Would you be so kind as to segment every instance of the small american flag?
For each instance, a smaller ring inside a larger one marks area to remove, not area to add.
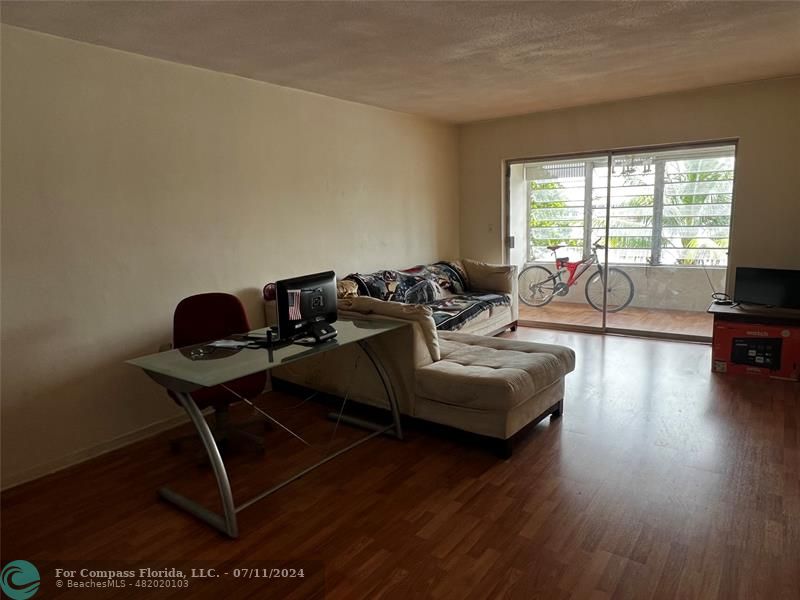
[[[289,310],[289,316],[291,320],[302,320],[301,309],[301,300],[302,290],[287,290]]]

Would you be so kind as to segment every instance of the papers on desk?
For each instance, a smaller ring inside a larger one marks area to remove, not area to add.
[[[242,348],[246,347],[249,343],[248,341],[236,340],[229,340],[226,339],[222,340],[217,340],[206,345],[217,348],[228,348],[235,349]]]

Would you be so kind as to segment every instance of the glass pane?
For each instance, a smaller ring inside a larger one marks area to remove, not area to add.
[[[606,325],[611,328],[702,336],[711,336],[711,318],[706,312],[713,291],[724,291],[730,230],[734,172],[734,146],[719,146],[614,155],[613,160],[609,242],[609,286],[625,301],[630,294],[629,303],[622,308],[609,306]],[[605,220],[596,219],[598,227],[605,225]]]
[[[627,156],[615,158],[612,163],[610,190],[609,232],[606,241],[609,251],[609,262],[614,263],[644,264],[650,258],[653,232],[654,188],[655,175],[653,162],[650,156]],[[595,212],[599,214],[593,218],[593,238],[601,237],[605,238],[605,230],[604,206],[597,206]],[[597,184],[607,186],[609,182],[607,177],[598,177]],[[594,192],[602,197],[604,190],[596,188]]]
[[[527,216],[527,244],[524,269],[520,275],[520,320],[542,323],[596,327],[602,326],[602,285],[593,285],[601,293],[590,295],[596,306],[587,300],[586,285],[593,278],[597,282],[599,263],[590,243],[606,234],[595,235],[598,222],[601,230],[605,227],[607,156],[590,156],[577,159],[533,162],[511,168],[511,220],[516,222],[520,205],[518,189],[525,189]],[[641,220],[646,214],[619,214],[619,219]]]
[[[277,344],[274,349],[228,348],[217,349],[205,344],[161,352],[125,361],[149,372],[202,387],[210,387],[242,377],[281,366],[349,344],[358,342],[408,325],[404,322],[387,320],[338,320],[334,326],[338,333],[336,338],[329,342],[309,347],[291,343]],[[266,336],[266,329],[259,329],[250,333]],[[213,352],[195,352],[204,349],[220,350]]]

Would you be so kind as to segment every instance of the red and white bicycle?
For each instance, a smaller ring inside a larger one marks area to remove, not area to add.
[[[556,263],[556,273],[541,265],[531,265],[522,270],[519,276],[519,298],[525,304],[532,307],[542,307],[552,301],[555,296],[566,296],[582,275],[594,265],[596,269],[587,280],[585,286],[585,294],[587,302],[595,309],[601,311],[603,306],[604,284],[607,291],[607,312],[619,312],[631,303],[634,293],[634,286],[629,274],[616,267],[608,267],[608,277],[598,259],[597,250],[606,248],[598,240],[592,246],[592,251],[589,256],[575,262],[570,262],[568,258],[560,258],[556,256],[557,251],[565,245],[547,246],[553,253]],[[568,273],[568,280],[563,280]]]

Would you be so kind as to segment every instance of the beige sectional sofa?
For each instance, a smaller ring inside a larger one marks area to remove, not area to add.
[[[383,301],[367,297],[356,297],[339,300],[339,318],[364,320],[389,318],[407,322],[408,326],[377,337],[369,342],[392,380],[402,413],[412,417],[456,428],[502,441],[499,446],[504,454],[510,453],[510,440],[517,432],[549,415],[561,416],[565,375],[574,369],[575,355],[571,349],[559,346],[488,337],[458,332],[438,332],[428,307]],[[384,389],[370,362],[356,345],[348,346],[273,370],[276,379],[382,408],[387,406]],[[268,318],[272,318],[272,307],[267,307]]]

